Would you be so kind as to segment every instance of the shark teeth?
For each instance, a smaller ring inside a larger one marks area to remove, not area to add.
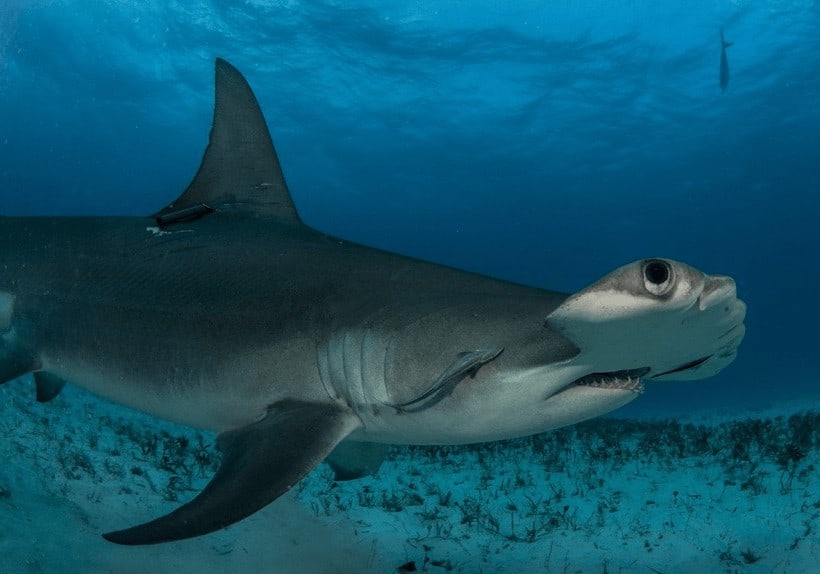
[[[577,383],[594,388],[611,389],[621,389],[631,391],[639,394],[643,394],[645,388],[643,383],[639,377],[620,377],[615,376],[609,377],[590,379],[586,379]]]

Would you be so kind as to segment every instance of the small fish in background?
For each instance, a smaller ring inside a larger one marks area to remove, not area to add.
[[[721,44],[720,76],[720,84],[722,92],[726,91],[729,81],[729,67],[726,49],[734,44],[732,42],[728,42],[724,39],[723,30],[720,30]]]

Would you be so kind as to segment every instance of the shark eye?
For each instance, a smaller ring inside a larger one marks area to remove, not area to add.
[[[666,261],[660,260],[649,260],[644,263],[643,270],[644,285],[648,292],[656,296],[666,295],[673,285],[674,281],[673,269]]]

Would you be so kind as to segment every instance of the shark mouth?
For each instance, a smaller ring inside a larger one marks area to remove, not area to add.
[[[651,370],[648,366],[643,368],[600,373],[592,373],[574,381],[572,384],[604,389],[618,389],[631,391],[640,394],[644,393],[644,384],[640,378]]]
[[[605,389],[618,389],[627,390],[642,394],[645,389],[642,379],[652,370],[649,366],[642,368],[589,374],[574,381],[572,384]],[[659,373],[653,373],[649,379],[687,371],[698,367],[710,359],[712,355],[691,361],[673,369]]]

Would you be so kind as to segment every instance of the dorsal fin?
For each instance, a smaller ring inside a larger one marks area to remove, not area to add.
[[[217,58],[215,64],[215,101],[213,121],[208,144],[198,171],[184,193],[175,201],[154,215],[158,218],[166,218],[171,222],[179,220],[175,215],[202,205],[214,210],[238,208],[264,216],[294,221],[301,221],[290,196],[267,126],[257,100],[250,86],[240,72],[224,59]]]

